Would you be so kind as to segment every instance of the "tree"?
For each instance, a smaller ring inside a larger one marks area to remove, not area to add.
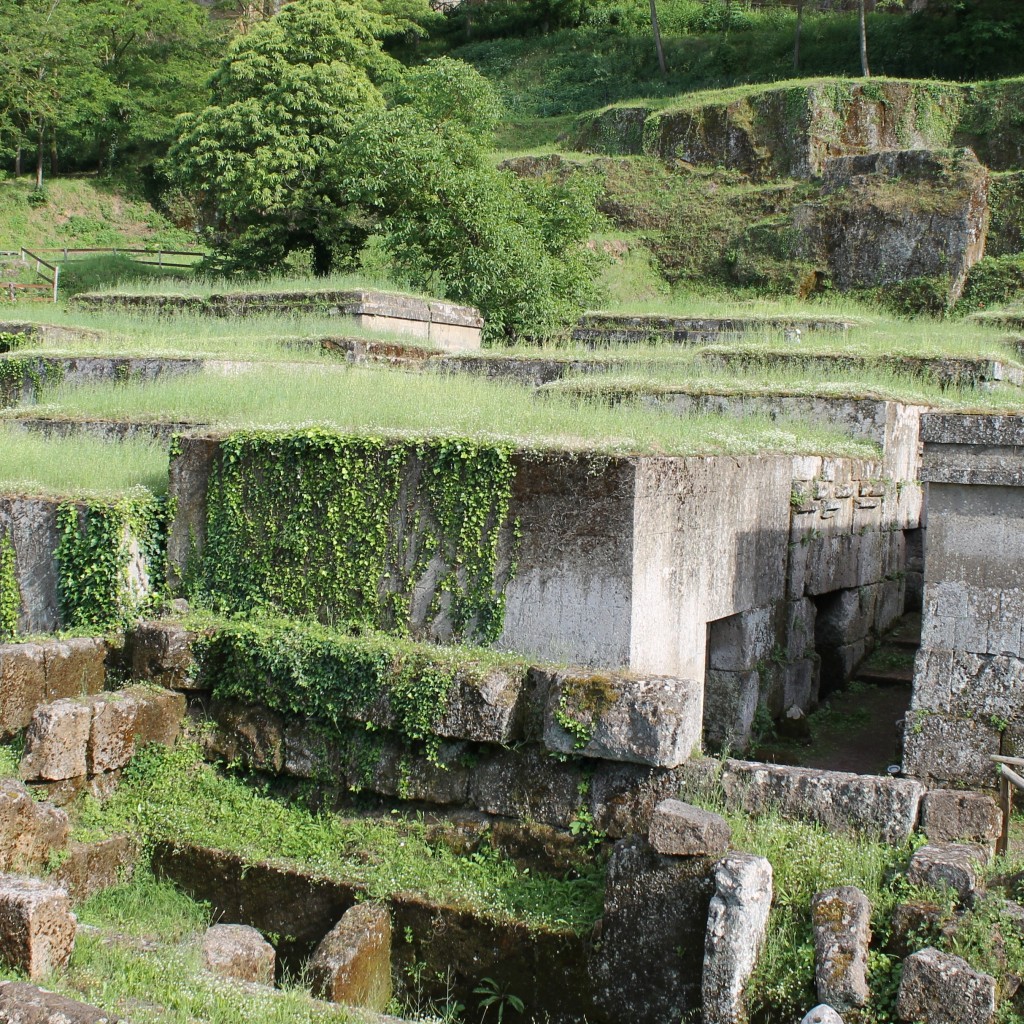
[[[339,262],[351,263],[371,232],[399,271],[423,287],[442,287],[449,297],[480,306],[492,336],[547,332],[572,320],[590,291],[596,257],[583,244],[595,219],[593,182],[588,178],[553,184],[519,179],[494,167],[487,157],[500,107],[491,85],[470,66],[446,57],[407,71],[382,53],[375,33],[380,27],[366,11],[341,0],[296,0],[234,44],[212,83],[213,103],[197,115],[185,117],[169,159],[183,188],[195,188],[213,226],[223,267],[251,271],[272,270],[290,251],[311,249],[316,273],[326,274]]]
[[[663,77],[667,75],[667,68],[661,36],[656,4],[656,0],[650,0],[650,15],[652,30],[660,71]]]
[[[366,236],[367,228],[358,222],[328,169],[338,158],[351,124],[366,111],[385,107],[378,84],[397,79],[400,66],[382,52],[377,36],[381,22],[364,9],[341,0],[294,0],[273,17],[256,25],[248,35],[236,39],[211,82],[213,103],[197,114],[183,117],[167,165],[184,191],[199,191],[200,207],[219,240],[225,266],[264,271],[279,264],[289,251],[311,249],[316,273],[329,274],[339,254],[351,255]]]
[[[870,70],[868,60],[866,25],[866,21],[865,0],[858,0],[859,34],[859,42],[860,58],[862,73],[864,77],[870,77]]]
[[[596,257],[583,244],[595,223],[595,178],[575,177],[553,185],[539,179],[521,179],[491,166],[469,135],[452,129],[440,134],[434,124],[411,105],[367,114],[353,127],[340,170],[353,200],[378,214],[380,237],[395,266],[420,286],[441,283],[448,297],[478,306],[485,317],[489,337],[543,336],[563,327],[577,317],[582,306],[592,297]]]

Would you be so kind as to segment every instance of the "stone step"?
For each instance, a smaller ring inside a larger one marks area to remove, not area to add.
[[[913,680],[913,667],[908,668],[878,669],[861,669],[854,678],[859,682],[875,685],[912,684]]]

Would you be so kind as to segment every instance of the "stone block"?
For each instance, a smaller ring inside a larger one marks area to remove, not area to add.
[[[177,737],[185,711],[185,699],[182,694],[147,686],[134,686],[124,690],[100,695],[91,699],[92,719],[88,750],[89,774],[99,774],[123,768],[134,755],[137,748],[151,742],[171,746]]]
[[[0,781],[0,871],[37,870],[46,865],[52,854],[60,852],[66,847],[70,829],[68,817],[65,812],[49,803],[36,801],[23,783],[8,779]]]
[[[476,742],[506,744],[520,738],[522,713],[520,702],[524,687],[524,668],[491,668],[479,679],[462,672],[457,673],[442,717],[435,727],[435,731],[439,736]]]
[[[713,749],[729,748],[743,750],[749,742],[760,696],[761,676],[757,670],[738,672],[722,670],[708,670],[705,679],[705,696],[703,713],[704,741]]]
[[[122,1018],[108,1012],[24,982],[2,981],[0,985],[0,1019],[6,1024],[121,1024]]]
[[[920,713],[915,695],[915,709],[907,716],[905,733],[903,766],[906,773],[933,784],[949,785],[954,784],[977,788],[995,787],[996,773],[989,755],[1000,753],[1000,733],[991,723],[941,714]]]
[[[769,657],[777,641],[776,610],[773,605],[726,617],[710,623],[708,633],[708,668],[735,671],[749,670],[755,667],[757,662]]]
[[[989,859],[988,849],[974,844],[943,843],[924,846],[915,851],[908,864],[907,875],[909,881],[917,885],[951,889],[955,891],[961,904],[969,907],[974,903],[976,896],[985,891],[980,871]]]
[[[658,853],[671,856],[704,856],[714,858],[720,857],[728,848],[731,838],[731,830],[727,822],[721,816],[675,799],[666,799],[656,806],[650,828],[649,842]]]
[[[590,782],[590,809],[595,828],[606,833],[610,839],[618,839],[631,835],[643,835],[648,831],[657,803],[675,792],[677,786],[674,773],[667,770],[623,763],[599,762],[594,767]]]
[[[238,762],[253,770],[279,774],[284,770],[286,758],[285,743],[285,721],[282,716],[261,706],[245,704],[237,701],[217,699],[210,703],[209,714],[218,727],[207,739],[207,752],[228,763]]]
[[[661,1024],[665,1021],[677,1021],[700,1008],[701,966],[709,902],[713,887],[711,862],[707,859],[662,857],[643,840],[635,836],[617,842],[608,863],[601,943],[591,954],[590,972],[594,985],[595,1000],[604,1019],[639,1024]]]
[[[205,969],[226,978],[266,985],[274,984],[276,964],[276,954],[273,946],[253,927],[236,924],[217,924],[207,929],[202,938],[202,960]]]
[[[23,778],[30,780],[62,780],[85,776],[88,770],[87,752],[92,718],[92,708],[86,704],[72,699],[63,699],[37,707],[25,736],[25,747],[20,769]]]
[[[915,828],[924,787],[915,780],[860,775],[735,760],[729,759],[726,763],[722,778],[722,786],[730,805],[753,815],[773,808],[787,815],[815,822],[840,831],[859,830],[878,835],[886,842],[899,843],[905,840]]]
[[[689,681],[663,677],[640,678],[625,674],[558,672],[549,691],[544,721],[544,741],[549,750],[560,753],[575,753],[600,759],[631,762],[659,767],[675,767],[688,759],[701,742],[703,686]]]
[[[865,894],[857,887],[843,886],[815,894],[811,906],[815,953],[815,981],[818,999],[840,1011],[850,1010],[864,1006],[870,995],[867,980],[868,954],[871,937],[871,905]]]
[[[905,960],[896,1008],[899,1019],[906,1022],[925,1021],[929,1024],[990,1024],[996,1011],[996,980],[989,975],[974,971],[963,959],[930,947],[913,954]]]
[[[38,879],[15,875],[0,875],[0,960],[10,967],[22,971],[31,979],[38,979],[64,967],[68,962],[74,947],[76,922],[67,893],[63,888]]]
[[[818,646],[839,647],[852,644],[865,638],[871,633],[874,624],[878,598],[878,586],[864,586],[856,589],[841,590],[819,606],[815,629],[815,641]]]
[[[413,752],[403,743],[393,740],[384,740],[374,764],[366,766],[358,753],[344,764],[344,770],[350,789],[364,788],[381,795],[442,805],[462,805],[466,803],[471,775],[466,763],[471,750],[466,743],[448,741],[439,745],[436,757],[433,761],[421,753]]]
[[[147,681],[171,689],[187,691],[203,687],[203,682],[197,678],[197,671],[192,652],[192,646],[197,634],[175,623],[153,622],[144,622],[136,626],[129,638],[133,679]]]
[[[63,641],[52,641],[43,645],[46,686],[46,700],[51,701],[100,693],[103,689],[106,681],[106,659],[108,652],[106,642],[100,638],[81,637]]]
[[[503,750],[475,766],[469,780],[469,799],[471,804],[482,812],[514,818],[528,818],[542,823],[565,828],[575,818],[582,803],[581,786],[585,778],[578,762],[558,762],[542,749],[530,745],[516,750]]]
[[[898,904],[893,908],[890,935],[885,947],[885,952],[903,959],[920,948],[926,936],[939,935],[941,930],[948,921],[951,913],[949,909],[932,902],[921,900],[914,900]]]
[[[925,795],[922,807],[922,822],[923,828],[930,841],[938,843],[953,842],[960,840],[977,843],[989,843],[1000,835],[1002,827],[1002,813],[991,795],[973,791],[939,789],[931,791]]]
[[[120,834],[93,842],[71,842],[67,848],[67,855],[54,875],[55,879],[66,888],[73,901],[78,904],[101,890],[123,883],[132,874],[136,856],[136,847],[127,835]]]
[[[703,1017],[706,1024],[735,1024],[746,1017],[743,999],[744,990],[754,970],[765,936],[773,891],[772,865],[764,858],[744,853],[733,853],[720,860],[715,868],[715,892],[710,902],[705,945],[702,991]]]
[[[5,737],[13,735],[28,726],[35,708],[45,701],[45,674],[43,649],[40,644],[0,644],[0,735]]]
[[[386,1009],[391,997],[391,924],[389,912],[384,906],[363,902],[350,908],[317,948],[309,964],[310,989],[316,997],[382,1012]]]

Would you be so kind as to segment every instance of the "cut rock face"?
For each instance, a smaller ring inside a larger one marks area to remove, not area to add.
[[[350,908],[319,945],[309,965],[310,984],[314,996],[335,1002],[362,1007],[378,1012],[384,1011],[391,997],[391,925],[389,911],[383,906],[363,902]]]
[[[66,890],[38,879],[14,875],[0,875],[0,959],[8,966],[24,972],[31,980],[41,978],[67,964],[73,951],[77,925]]]
[[[906,958],[897,1001],[897,1014],[900,1020],[909,1022],[926,1021],[930,1024],[990,1024],[996,1009],[996,981],[989,975],[976,972],[962,959],[929,947]]]
[[[864,1006],[870,995],[867,983],[868,950],[871,936],[870,924],[871,910],[870,902],[862,891],[852,886],[844,886],[818,893],[811,902],[815,952],[815,978],[818,998],[838,1011]]]
[[[223,977],[272,986],[275,977],[276,955],[274,948],[266,941],[258,930],[249,926],[234,924],[218,924],[209,928],[203,937],[202,950],[204,968]]]
[[[745,1019],[743,992],[753,972],[764,940],[773,892],[772,865],[764,858],[744,853],[732,853],[718,863],[715,873],[715,892],[710,905],[704,958],[703,1003],[705,1024],[734,1024]]]

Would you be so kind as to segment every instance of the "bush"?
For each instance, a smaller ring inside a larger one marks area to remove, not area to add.
[[[955,314],[964,314],[994,306],[1006,305],[1024,296],[1024,255],[1009,255],[982,259],[970,271],[962,296],[954,308]]]

